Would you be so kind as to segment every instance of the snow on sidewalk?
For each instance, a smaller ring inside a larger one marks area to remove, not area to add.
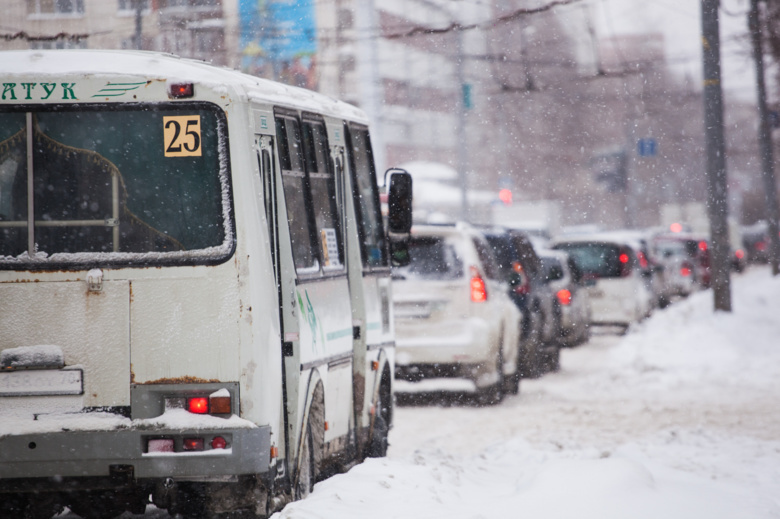
[[[763,267],[732,279],[734,313],[712,312],[712,292],[702,292],[657,313],[622,337],[596,334],[589,344],[563,352],[561,372],[532,381],[523,381],[520,395],[492,408],[422,406],[397,408],[389,458],[368,461],[346,473],[317,484],[310,498],[287,507],[274,518],[504,518],[508,517],[621,519],[628,518],[780,518],[780,279],[772,279]]]

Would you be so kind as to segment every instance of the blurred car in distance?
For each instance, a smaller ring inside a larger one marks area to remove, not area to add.
[[[588,289],[591,312],[591,323],[597,325],[616,325],[626,330],[632,323],[640,321],[650,313],[652,306],[652,297],[642,273],[633,241],[629,240],[617,233],[600,233],[589,235],[584,235],[552,241],[552,248],[569,253],[583,273],[584,279],[596,281]]]
[[[686,251],[684,242],[678,240],[668,239],[663,239],[663,236],[657,236],[653,238],[651,245],[651,254],[656,261],[664,265],[666,277],[671,291],[673,295],[686,297],[696,289],[694,278],[694,264]]]
[[[691,271],[691,276],[696,288],[709,288],[711,280],[711,275],[709,249],[709,241],[707,236],[699,234],[680,232],[682,233],[667,233],[656,236],[655,241],[656,246],[668,247],[669,242],[682,244],[686,256],[689,262]]]
[[[505,392],[516,393],[519,389],[518,353],[522,322],[522,314],[508,296],[508,289],[488,243],[478,231],[467,224],[459,223],[452,225],[422,225],[413,227],[410,240],[410,265],[393,270],[393,297],[396,337],[396,392],[421,392],[447,390],[475,392],[482,403],[495,403],[501,400]]]
[[[534,378],[542,374],[546,368],[557,368],[559,352],[557,324],[554,313],[555,294],[546,283],[541,262],[529,237],[524,231],[494,226],[481,229],[494,253],[503,277],[509,284],[509,295],[523,314],[523,331],[521,337],[521,353],[520,366],[521,376]]]
[[[590,305],[587,286],[581,271],[571,256],[563,251],[551,250],[544,250],[539,252],[546,281],[556,297],[554,313],[556,317],[560,345],[569,347],[574,346],[587,342],[590,337]]]

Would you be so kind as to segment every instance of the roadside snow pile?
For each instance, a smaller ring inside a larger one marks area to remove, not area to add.
[[[631,386],[636,384],[630,380],[642,375],[644,387],[649,390],[706,382],[710,384],[716,380],[726,386],[733,384],[747,385],[766,390],[767,384],[776,385],[780,378],[780,348],[777,341],[780,336],[780,279],[770,277],[764,268],[750,271],[732,283],[733,312],[713,312],[713,296],[711,291],[699,292],[663,311],[656,312],[649,320],[627,335],[620,345],[612,352],[610,369],[613,383],[617,377]],[[616,389],[614,385],[610,385],[611,392]]]
[[[772,279],[765,267],[732,279],[734,313],[713,313],[712,292],[699,293],[655,314],[624,337],[596,334],[588,345],[563,352],[561,373],[523,382],[521,393],[492,408],[427,406],[397,408],[389,458],[369,460],[348,472],[317,484],[311,497],[288,506],[273,519],[373,519],[446,517],[450,519],[494,519],[523,516],[538,519],[685,519],[780,518],[780,279]]]

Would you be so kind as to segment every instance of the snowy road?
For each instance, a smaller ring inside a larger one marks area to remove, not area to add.
[[[493,407],[423,405],[397,407],[389,458],[370,461],[317,485],[309,499],[288,506],[273,519],[426,518],[503,518],[507,517],[624,519],[629,518],[780,518],[780,280],[771,280],[766,269],[756,269],[734,279],[734,314],[712,314],[712,293],[700,293],[657,314],[624,337],[598,333],[588,344],[562,353],[561,372],[522,383],[521,394]],[[167,517],[165,513],[150,510],[146,517]]]

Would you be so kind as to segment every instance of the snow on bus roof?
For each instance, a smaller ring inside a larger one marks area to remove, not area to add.
[[[96,77],[106,75],[137,76],[147,80],[152,79],[184,81],[205,85],[216,90],[232,87],[239,93],[255,101],[284,106],[367,123],[367,115],[358,108],[320,93],[249,75],[236,70],[211,65],[205,62],[183,58],[170,54],[144,51],[92,50],[74,49],[70,50],[28,50],[0,52],[0,77],[19,76],[58,76],[73,74]]]

